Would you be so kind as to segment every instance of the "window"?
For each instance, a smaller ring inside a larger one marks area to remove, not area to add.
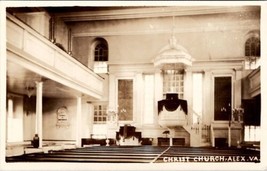
[[[96,45],[94,53],[95,61],[103,61],[101,62],[105,61],[108,61],[108,49],[106,45],[107,44],[105,44],[101,42],[102,43],[100,43]]]
[[[183,71],[179,70],[164,70],[163,73],[163,94],[166,95],[166,93],[178,93],[179,100],[184,98],[184,75]]]
[[[108,45],[106,40],[102,38],[99,38],[95,40],[94,53],[94,72],[99,73],[107,73],[108,71],[108,64],[107,66],[108,58]]]
[[[96,104],[98,105],[94,105],[94,123],[97,124],[104,124],[106,123],[106,119],[107,117],[106,112],[107,108],[106,105],[102,105]]]
[[[254,56],[259,57],[260,55],[260,42],[259,38],[255,37],[251,37],[246,41],[245,46],[245,56]]]
[[[119,79],[118,82],[118,115],[119,121],[132,121],[133,119],[133,79]]]
[[[249,125],[251,126],[245,126],[245,138],[244,136],[245,141],[260,141],[260,126],[255,126]]]
[[[245,68],[248,69],[256,69],[260,64],[260,48],[261,50],[260,43],[260,38],[258,33],[251,33],[250,37],[246,40],[245,45]]]
[[[144,114],[143,123],[146,124],[153,124],[154,120],[154,75],[144,75],[144,108]]]

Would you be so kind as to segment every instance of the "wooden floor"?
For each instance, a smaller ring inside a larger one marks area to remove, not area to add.
[[[166,146],[141,146],[137,147],[103,146],[98,146],[94,147],[89,147],[57,151],[53,151],[48,153],[40,153],[26,154],[21,156],[11,157],[6,157],[6,162],[71,162],[104,163],[154,163],[177,162],[260,162],[260,152],[252,150],[245,149],[229,148],[220,149],[216,148],[204,148],[182,147],[174,146],[170,147]]]

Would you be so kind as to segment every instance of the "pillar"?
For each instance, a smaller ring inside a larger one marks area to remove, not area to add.
[[[136,74],[136,85],[137,93],[136,91],[137,95],[136,106],[135,105],[137,115],[132,115],[135,117],[134,120],[135,122],[136,120],[136,127],[141,127],[141,125],[143,118],[142,119],[144,112],[143,101],[144,95],[143,88],[144,90],[143,81],[143,73],[139,72],[137,73]]]
[[[155,115],[154,120],[155,125],[158,125],[158,101],[163,100],[163,77],[161,71],[162,70],[157,70],[155,71],[154,80],[154,92],[155,90],[154,95],[155,103],[154,107],[155,106],[154,110]]]
[[[116,91],[117,93],[116,86],[116,81],[117,81],[114,75],[115,74],[110,74],[109,77],[109,100],[108,109],[113,111],[117,112],[118,108],[118,106],[116,104]]]
[[[43,104],[42,104],[43,88],[43,82],[36,82],[36,128],[35,133],[38,134],[39,138],[39,148],[42,148],[42,141],[43,137],[42,130],[42,108]]]
[[[236,108],[241,107],[242,91],[242,71],[238,70],[236,70],[235,73],[234,89],[234,100],[233,104],[234,104],[233,108]]]
[[[8,108],[6,120],[6,133],[7,139],[6,137],[6,142],[9,142],[10,138],[10,136],[9,136],[11,131],[9,129],[10,125],[9,127],[10,122],[11,124],[10,120],[13,119],[13,100],[10,96],[8,99],[8,104],[7,102]]]
[[[77,106],[76,121],[76,147],[81,147],[81,139],[82,123],[82,99],[79,95],[79,97],[77,97]]]
[[[91,102],[87,102],[88,104],[88,113],[89,117],[88,120],[89,130],[89,134],[88,135],[90,139],[92,134],[93,134],[93,130],[94,118],[94,106]]]
[[[192,109],[193,111],[193,99],[192,95],[193,97],[192,90],[193,92],[192,81],[192,71],[188,70],[185,70],[184,79],[184,99],[187,100],[188,110],[187,118],[187,122],[188,124],[192,124],[193,123],[193,119],[194,115]]]
[[[211,93],[213,93],[212,88],[211,90],[212,81],[211,72],[207,70],[204,71],[203,91],[203,116],[202,121],[207,124],[211,124],[211,122],[213,119],[214,118],[212,108],[211,110],[211,105],[214,105],[214,103],[211,97]],[[213,138],[212,136],[211,138]]]
[[[13,99],[9,98],[8,99],[8,118],[13,118]]]

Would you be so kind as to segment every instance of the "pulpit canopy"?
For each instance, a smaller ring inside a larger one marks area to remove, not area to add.
[[[165,69],[183,69],[187,67],[188,66],[192,66],[192,63],[193,59],[186,49],[182,46],[176,43],[177,42],[175,37],[173,36],[172,36],[169,41],[169,44],[167,45],[159,51],[158,55],[154,58],[154,65],[156,68]]]

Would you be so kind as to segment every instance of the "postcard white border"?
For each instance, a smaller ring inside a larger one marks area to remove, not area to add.
[[[266,125],[267,119],[265,118],[267,114],[267,110],[264,106],[266,99],[267,92],[266,91],[267,70],[266,66],[267,50],[267,2],[263,1],[0,1],[0,34],[0,84],[0,136],[0,170],[267,170],[267,166],[265,161],[267,161],[266,137],[267,137]],[[160,6],[164,5],[173,6],[195,6],[200,5],[223,6],[250,5],[261,5],[261,52],[262,56],[261,75],[261,83],[262,107],[261,114],[262,112],[261,127],[262,132],[261,145],[261,163],[216,163],[179,163],[141,164],[118,164],[112,163],[108,164],[86,163],[87,164],[81,163],[6,163],[5,160],[5,118],[6,108],[5,110],[6,90],[5,86],[6,78],[6,21],[6,13],[5,8],[8,7],[37,6],[75,6],[73,5],[86,6]]]

